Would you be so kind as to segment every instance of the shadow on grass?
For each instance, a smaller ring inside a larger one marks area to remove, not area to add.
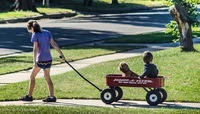
[[[21,63],[19,62],[26,63],[33,63],[32,58],[31,60],[32,56],[31,57],[27,56],[12,56],[10,57],[6,57],[2,59],[0,59],[0,65],[3,64],[8,63],[12,64],[13,63]],[[30,59],[27,59],[28,58]]]

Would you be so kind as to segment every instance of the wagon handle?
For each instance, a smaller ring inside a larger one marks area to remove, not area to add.
[[[67,61],[65,60],[66,63],[78,74],[80,75],[78,76],[80,76],[86,81],[90,84],[101,92],[103,90],[101,89],[95,85],[87,79],[80,73]],[[62,56],[58,56],[61,58],[62,60]]]

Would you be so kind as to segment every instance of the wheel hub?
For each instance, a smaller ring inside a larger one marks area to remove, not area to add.
[[[112,96],[111,95],[109,92],[106,92],[104,95],[104,99],[106,100],[110,100]]]
[[[155,94],[151,94],[153,95],[150,95],[150,101],[155,102],[156,102],[158,98],[157,97]]]

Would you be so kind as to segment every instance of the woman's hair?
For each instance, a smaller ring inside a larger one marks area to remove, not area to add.
[[[38,32],[42,32],[40,25],[36,22],[38,21],[33,20],[29,20],[31,21],[28,21],[27,25],[27,29],[30,30],[31,28],[32,27],[33,27],[33,31],[37,33]]]
[[[149,63],[152,62],[153,58],[153,56],[151,52],[147,51],[146,50],[143,54],[143,60],[145,63]]]

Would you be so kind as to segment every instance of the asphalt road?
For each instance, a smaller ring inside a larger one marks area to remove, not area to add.
[[[149,10],[132,13],[114,14],[108,14],[86,15],[85,17],[77,18],[67,18],[52,20],[44,19],[38,21],[42,28],[50,30],[52,33],[54,38],[59,45],[60,46],[72,45],[81,43],[101,40],[109,38],[112,38],[123,35],[136,34],[163,30],[165,29],[165,25],[170,21],[171,17],[169,13],[167,8],[161,8],[159,9]],[[0,40],[1,38],[0,47],[0,56],[4,55],[22,52],[27,51],[32,51],[32,44],[30,41],[31,34],[27,32],[26,27],[26,23],[15,23],[13,24],[0,24]]]

